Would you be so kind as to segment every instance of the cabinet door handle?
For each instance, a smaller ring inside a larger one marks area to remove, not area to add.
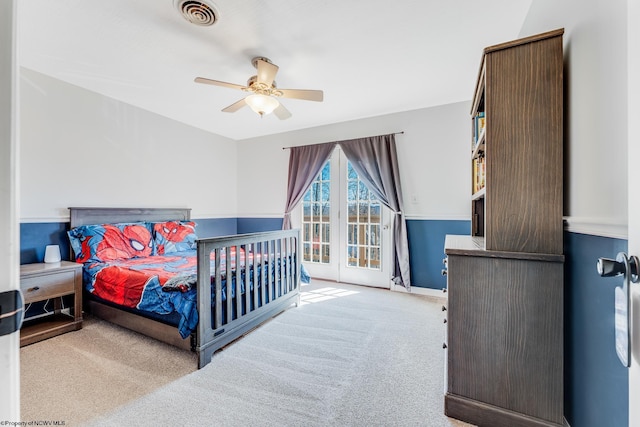
[[[32,292],[37,291],[41,288],[39,286],[35,286],[26,290],[28,291],[26,292]]]

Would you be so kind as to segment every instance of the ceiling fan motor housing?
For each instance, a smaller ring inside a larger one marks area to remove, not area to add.
[[[254,75],[247,80],[247,91],[265,95],[269,96],[282,96],[283,93],[277,89],[276,81],[274,80],[270,87],[264,83],[258,82],[258,79],[256,75]]]

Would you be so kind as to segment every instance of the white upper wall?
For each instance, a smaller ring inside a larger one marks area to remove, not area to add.
[[[282,147],[305,145],[385,134],[403,131],[402,135],[396,135],[396,142],[406,214],[409,219],[470,219],[471,172],[470,167],[471,139],[470,132],[470,101],[347,122],[275,135],[238,141],[238,189],[240,196],[238,200],[239,217],[282,217],[285,205],[289,152]]]
[[[194,218],[223,217],[282,217],[285,201],[289,151],[281,147],[347,139],[403,131],[396,139],[407,218],[448,219],[469,219],[470,172],[469,167],[470,138],[469,102],[465,102],[354,121],[237,142],[197,129],[23,68],[21,74],[22,153],[21,166],[21,222],[66,221],[69,206],[166,206],[191,207]]]
[[[187,206],[193,208],[194,217],[281,217],[284,209],[289,152],[281,147],[326,142],[403,131],[396,137],[407,217],[417,219],[470,219],[469,103],[465,102],[353,121],[236,142],[113,100],[28,70],[21,70],[21,221],[65,220],[68,205],[142,206]],[[573,231],[626,237],[627,211],[627,133],[626,0],[579,0],[534,0],[520,35],[526,36],[558,28],[565,28],[565,134],[565,214]]]
[[[234,141],[120,102],[26,69],[21,69],[21,107],[20,218],[22,222],[68,221],[68,206],[152,207],[191,207],[193,218],[222,217],[235,217],[237,204],[236,171],[236,145]]]
[[[520,34],[524,36],[564,27],[565,79],[565,210],[570,230],[622,237],[626,237],[627,211],[627,17],[627,0],[534,0]]]

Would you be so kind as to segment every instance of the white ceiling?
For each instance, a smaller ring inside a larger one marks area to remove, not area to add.
[[[171,0],[20,0],[18,4],[19,58],[21,66],[196,127],[237,140],[471,99],[483,47],[517,38],[532,0],[211,0],[219,13],[219,22],[209,27],[196,26],[184,19]],[[247,107],[233,114],[219,111],[245,96],[243,91],[194,83],[193,79],[198,76],[244,85],[255,72],[250,59],[256,56],[264,56],[280,67],[276,79],[278,87],[296,89],[323,89],[323,103],[289,99],[281,101],[294,116],[282,122],[272,115],[261,118]]]

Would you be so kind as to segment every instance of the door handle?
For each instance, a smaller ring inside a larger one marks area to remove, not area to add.
[[[597,262],[597,270],[600,276],[605,277],[610,277],[623,276],[623,281],[622,286],[617,286],[615,290],[615,342],[616,352],[622,364],[626,367],[630,367],[630,356],[631,342],[630,332],[631,328],[630,321],[630,306],[631,302],[630,291],[630,283],[639,283],[640,279],[638,273],[640,263],[637,256],[627,256],[627,253],[619,252],[615,260],[607,258],[599,258]]]
[[[625,253],[621,252],[617,256],[615,260],[607,258],[599,258],[597,264],[597,271],[601,277],[612,277],[620,275],[628,275],[632,283],[638,283],[638,258],[635,256],[628,257]]]
[[[0,293],[0,336],[10,334],[20,329],[21,327],[24,315],[24,301],[22,293],[20,290],[12,290]]]

